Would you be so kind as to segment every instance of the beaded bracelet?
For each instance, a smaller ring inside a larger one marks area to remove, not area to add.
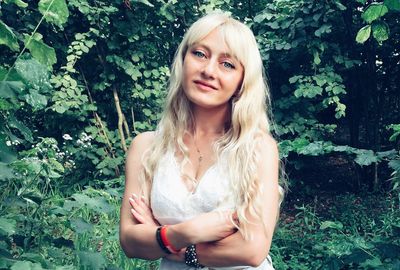
[[[161,231],[162,227],[161,226],[157,228],[156,233],[156,239],[160,247],[165,253],[170,254],[171,254],[171,251],[167,248],[162,240],[161,235]]]
[[[197,258],[197,254],[195,245],[191,245],[187,247],[185,251],[185,264],[191,267],[199,268],[203,268],[204,266],[200,264]]]

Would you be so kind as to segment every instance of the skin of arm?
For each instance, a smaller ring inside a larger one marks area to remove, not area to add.
[[[278,180],[279,174],[279,155],[277,145],[274,139],[268,136],[264,136],[259,145],[260,156],[259,160],[258,169],[259,176],[263,184],[263,208],[266,226],[266,230],[263,229],[260,221],[254,218],[249,218],[251,223],[250,231],[253,235],[253,239],[245,240],[239,231],[218,241],[210,242],[205,242],[196,244],[198,258],[200,263],[206,266],[218,267],[239,266],[248,266],[257,267],[264,261],[269,252],[270,247],[274,230],[277,220],[279,204]],[[182,260],[183,256],[182,255],[170,255],[169,258],[173,260]]]
[[[125,183],[125,189],[121,206],[120,217],[120,244],[127,257],[131,258],[135,257],[144,259],[153,260],[157,259],[164,255],[164,253],[157,243],[154,236],[157,227],[154,225],[142,224],[132,217],[130,210],[129,198],[133,193],[140,194],[140,188],[138,178],[138,173],[142,168],[141,160],[143,154],[150,146],[154,136],[152,132],[139,134],[132,142],[126,159],[125,174],[126,178]],[[155,241],[149,241],[149,239],[153,239]]]
[[[155,236],[158,225],[154,219],[150,209],[144,202],[147,198],[143,200],[137,197],[140,194],[139,173],[142,168],[142,157],[146,150],[148,150],[154,137],[153,132],[141,133],[132,141],[126,161],[125,172],[126,179],[125,184],[125,189],[121,206],[120,223],[120,244],[126,255],[131,258],[138,258],[150,260],[158,259],[166,255],[159,246]],[[179,250],[192,244],[223,239],[234,232],[234,226],[230,222],[230,218],[227,217],[228,213],[224,215],[214,212],[202,214],[191,220],[170,226],[167,232],[168,238],[175,248]],[[136,197],[131,195],[136,193]],[[131,209],[135,209],[132,213]]]

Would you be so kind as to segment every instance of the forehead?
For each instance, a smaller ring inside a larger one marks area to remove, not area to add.
[[[228,45],[223,35],[219,29],[215,29],[212,31],[206,36],[202,39],[196,42],[191,46],[193,47],[200,46],[214,53],[228,56],[232,56],[233,53],[231,48]]]
[[[231,25],[227,24],[225,25],[221,25],[208,32],[199,33],[189,38],[188,42],[188,46],[191,47],[198,45],[203,46],[207,46],[212,47],[212,49],[218,50],[220,54],[224,54],[237,59],[241,63],[243,63],[245,51],[244,40],[240,37],[240,33],[239,29]]]

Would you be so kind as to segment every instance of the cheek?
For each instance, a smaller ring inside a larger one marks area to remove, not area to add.
[[[236,75],[227,77],[226,78],[225,82],[229,85],[229,89],[230,88],[234,91],[239,90],[241,88],[242,82],[243,79],[241,75],[237,74]]]

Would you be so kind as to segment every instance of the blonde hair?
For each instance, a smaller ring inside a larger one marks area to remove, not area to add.
[[[183,154],[183,164],[190,162],[188,158],[188,149],[183,140],[184,134],[194,126],[190,103],[182,89],[182,79],[183,61],[188,48],[204,38],[214,29],[218,29],[234,57],[238,59],[244,68],[244,76],[240,89],[232,99],[232,110],[230,122],[223,135],[215,144],[215,149],[218,156],[225,155],[229,166],[229,174],[239,222],[239,230],[247,240],[250,236],[248,230],[249,221],[246,212],[248,211],[251,216],[263,218],[261,196],[261,182],[257,175],[257,166],[259,159],[257,151],[257,145],[262,135],[269,134],[270,122],[267,116],[270,100],[268,87],[264,77],[262,59],[253,33],[247,26],[224,13],[211,13],[201,18],[192,25],[186,33],[176,52],[172,66],[168,92],[164,112],[156,130],[154,142],[144,159],[144,168],[141,180],[143,193],[147,195],[150,191],[153,177],[157,167],[159,159],[167,150],[176,149]],[[283,197],[283,193],[281,188],[280,193]]]

